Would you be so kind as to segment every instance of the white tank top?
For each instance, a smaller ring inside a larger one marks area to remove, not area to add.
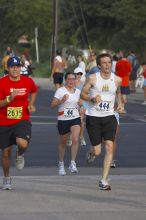
[[[100,95],[102,100],[101,102],[97,104],[89,102],[87,112],[86,110],[86,115],[92,116],[101,117],[112,115],[114,115],[114,107],[116,92],[117,88],[115,82],[115,76],[112,72],[110,78],[105,80],[105,79],[102,78],[100,73],[96,73],[96,82],[95,86],[91,88],[90,93],[90,97],[95,97],[96,95]]]
[[[59,105],[58,110],[58,120],[69,120],[74,119],[80,117],[79,111],[79,107],[78,103],[80,98],[80,92],[81,92],[80,90],[76,88],[74,93],[70,93],[65,87],[60,87],[60,88],[56,90],[54,97],[55,97],[60,100],[62,100],[63,96],[66,94],[70,95],[69,96],[69,98],[63,103]]]

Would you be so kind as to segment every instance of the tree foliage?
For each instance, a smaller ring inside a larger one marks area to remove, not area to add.
[[[51,1],[45,0],[36,0],[32,1],[28,0],[0,0],[0,23],[1,31],[0,40],[1,44],[13,44],[17,42],[18,42],[18,38],[24,34],[28,35],[29,39],[33,39],[34,37],[34,31],[35,27],[38,27],[39,31],[39,39],[43,45],[50,43],[51,34],[52,18],[52,6]]]
[[[114,50],[127,49],[133,49],[142,54],[145,52],[146,44],[146,0],[74,0],[58,0],[58,15],[59,19],[58,32],[58,38],[59,46],[65,46],[72,45],[81,48],[87,48],[91,45],[91,48],[106,48]],[[42,47],[51,47],[52,24],[53,20],[52,12],[52,4],[53,0],[0,0],[0,26],[1,30],[0,39],[0,45],[2,49],[3,44],[15,44],[18,42],[18,38],[23,34],[27,34],[30,40],[34,38],[34,28],[39,27],[39,41]]]

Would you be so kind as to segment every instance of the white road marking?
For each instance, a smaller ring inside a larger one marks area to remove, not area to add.
[[[31,122],[32,124],[39,125],[55,125],[58,123],[56,122]],[[138,125],[145,124],[145,122],[132,122],[134,123],[128,122],[121,122],[120,125]]]

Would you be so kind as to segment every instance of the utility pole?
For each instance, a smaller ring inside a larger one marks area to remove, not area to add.
[[[51,69],[52,69],[54,57],[56,56],[57,43],[58,31],[58,0],[52,0],[53,2],[53,25],[52,40],[52,44],[51,59]]]
[[[36,27],[35,30],[35,40],[36,54],[36,62],[39,63],[39,55],[38,42],[38,27]]]

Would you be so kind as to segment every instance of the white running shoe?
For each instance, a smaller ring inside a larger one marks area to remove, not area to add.
[[[64,166],[64,162],[59,162],[58,169],[58,174],[61,176],[65,176],[66,174],[66,172]]]
[[[146,105],[146,101],[145,101],[140,104],[145,105]]]
[[[77,169],[75,161],[71,161],[70,166],[69,164],[69,168],[68,168],[71,173],[77,173],[78,171],[78,169]]]
[[[113,160],[111,164],[111,168],[116,168],[116,160]]]
[[[83,136],[81,139],[80,137],[80,145],[82,146],[86,146],[86,142]]]
[[[16,165],[17,170],[22,170],[23,169],[25,164],[24,155],[17,155],[16,158],[15,163],[15,167]]]
[[[12,188],[11,184],[12,180],[11,177],[4,177],[3,180],[3,184],[2,189],[5,190],[11,190]]]

